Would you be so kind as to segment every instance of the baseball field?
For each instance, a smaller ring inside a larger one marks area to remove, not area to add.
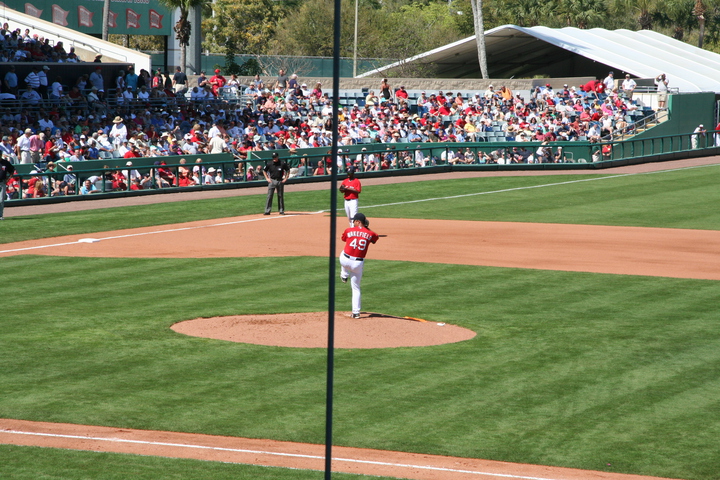
[[[332,478],[530,478],[551,480],[632,478],[623,474],[694,480],[720,479],[720,193],[720,158],[698,165],[682,162],[580,175],[476,176],[437,180],[420,176],[399,184],[364,182],[360,209],[383,238],[371,247],[363,278],[363,315],[356,330],[383,328],[366,322],[370,312],[397,317],[414,317],[475,332],[473,338],[440,345],[386,348],[338,348],[335,355],[334,446],[384,451],[422,454],[412,458],[456,457],[452,468],[384,474],[358,468],[356,473],[334,473]],[[40,214],[9,214],[0,226],[3,307],[0,322],[0,479],[322,479],[314,466],[274,467],[267,463],[216,457],[176,458],[163,452],[103,451],[101,436],[138,430],[156,432],[154,446],[187,443],[187,434],[321,445],[325,438],[326,351],[183,335],[170,328],[185,320],[277,314],[293,315],[327,311],[329,233],[326,229],[330,196],[327,190],[294,191],[291,184],[286,193],[287,217],[260,218],[265,194]],[[336,309],[349,310],[350,288],[337,282]],[[478,464],[477,459],[538,466],[501,472],[497,464]],[[74,434],[55,434],[54,443],[37,444],[27,439],[51,435],[72,424]],[[59,444],[85,436],[84,446]],[[346,224],[339,211],[339,229]]]

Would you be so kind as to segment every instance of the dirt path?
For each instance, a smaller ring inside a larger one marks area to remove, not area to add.
[[[370,259],[507,267],[619,274],[627,274],[720,280],[720,231],[579,225],[374,218],[370,227],[383,237],[371,250]],[[330,217],[325,214],[290,213],[285,215],[235,217],[177,224],[19,242],[0,245],[0,256],[31,254],[86,257],[199,258],[288,256],[326,256]],[[199,237],[203,246],[197,247]],[[342,246],[338,241],[338,253]]]
[[[325,446],[320,445],[241,438],[158,431],[149,431],[80,425],[56,424],[0,419],[0,443],[7,444],[123,453],[204,460],[324,471]],[[496,480],[500,478],[538,480],[658,480],[652,477],[531,465],[452,457],[341,447],[333,447],[332,471],[349,473],[421,480]]]

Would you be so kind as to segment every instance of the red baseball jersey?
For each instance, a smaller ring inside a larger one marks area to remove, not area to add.
[[[379,237],[375,232],[363,227],[352,227],[345,230],[342,235],[341,239],[346,242],[343,252],[350,256],[360,258],[365,258],[370,243],[375,244]]]
[[[347,178],[342,181],[341,185],[352,188],[358,192],[343,191],[344,199],[347,200],[358,199],[359,195],[361,191],[361,183],[359,179],[355,178],[351,180]]]

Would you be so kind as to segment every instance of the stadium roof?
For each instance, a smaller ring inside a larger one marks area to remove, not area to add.
[[[626,73],[642,78],[653,78],[665,72],[672,86],[683,92],[713,91],[720,94],[720,55],[696,47],[650,30],[642,31],[593,29],[586,30],[569,27],[557,29],[540,26],[526,28],[513,25],[504,25],[485,32],[489,78],[571,77],[592,76],[603,78],[613,70],[617,79]],[[366,76],[381,74],[408,63],[432,64],[436,69],[435,75],[441,78],[480,78],[475,35],[364,74]]]

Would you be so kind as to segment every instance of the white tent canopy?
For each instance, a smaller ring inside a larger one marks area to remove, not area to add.
[[[487,31],[485,35],[489,74],[490,78],[570,77],[594,76],[603,79],[610,71],[614,71],[616,80],[628,73],[635,77],[652,78],[665,72],[672,86],[682,92],[712,91],[720,94],[720,55],[701,49],[650,30],[643,31],[592,29],[586,30],[569,27],[557,29],[540,26],[526,28],[513,25],[504,25]],[[434,65],[437,76],[443,78],[480,78],[475,35],[361,75],[370,76],[389,72],[404,64],[417,62]]]

